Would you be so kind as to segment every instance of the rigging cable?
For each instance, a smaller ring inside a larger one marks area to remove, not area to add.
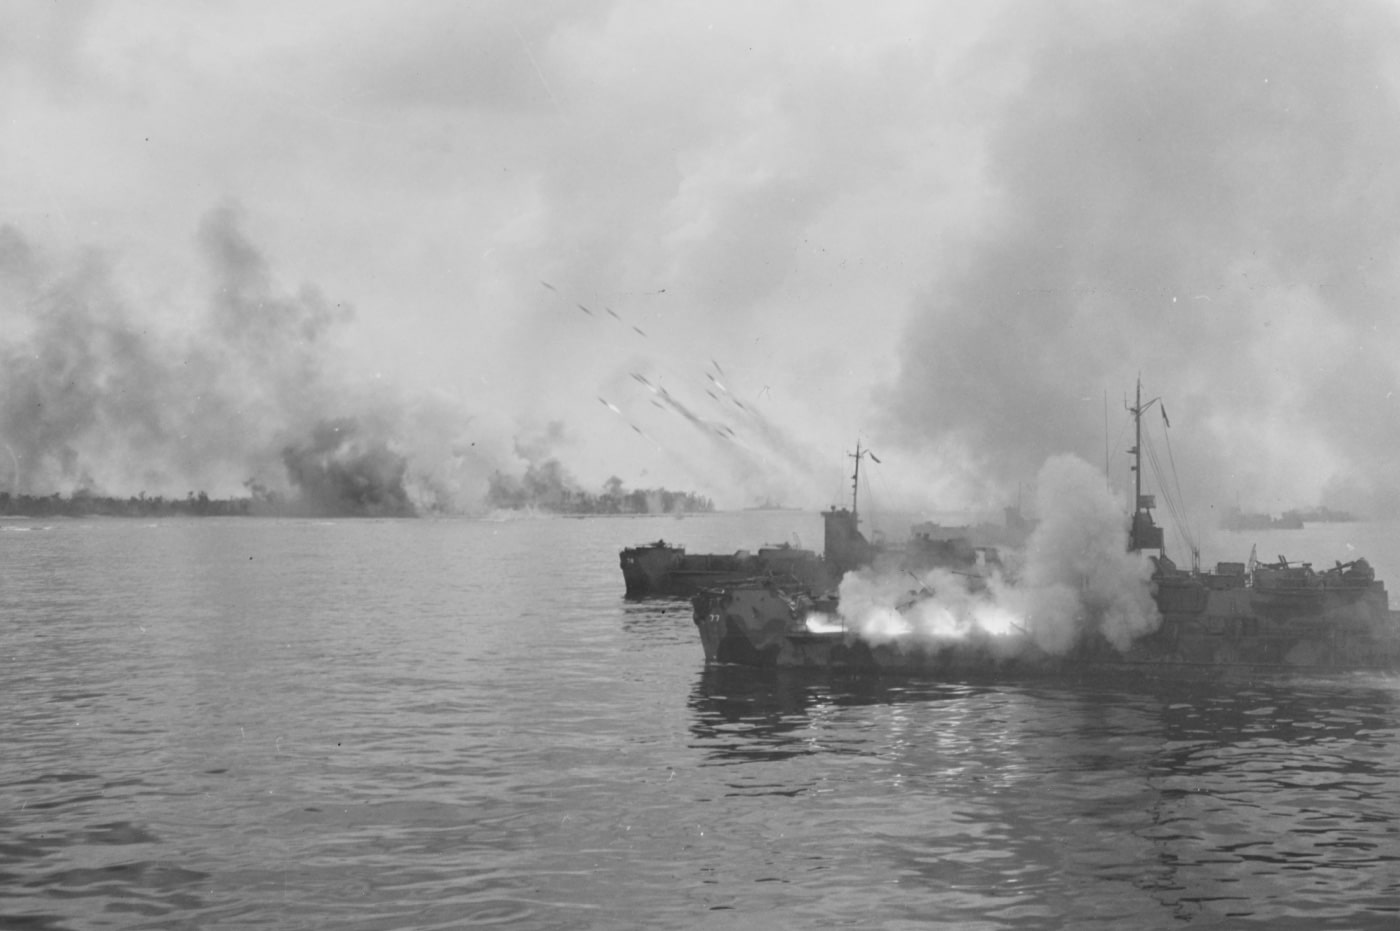
[[[1124,418],[1118,435],[1114,442],[1114,446],[1118,447],[1121,443],[1125,442],[1126,433],[1132,422],[1131,418]],[[1112,486],[1111,478],[1106,474],[1106,481]],[[1130,510],[1135,507],[1135,503],[1130,503]],[[1131,482],[1128,494],[1131,495]]]
[[[1165,471],[1162,466],[1150,436],[1145,434],[1143,438],[1145,450],[1161,493],[1173,522],[1174,528],[1194,558],[1198,552],[1195,541],[1187,523],[1185,514],[1179,499],[1179,483],[1177,483],[1178,492],[1174,494],[1168,487],[1165,477]]]
[[[882,538],[886,535],[879,526],[880,522],[878,518],[881,512],[877,506],[874,486],[875,480],[872,476],[874,470],[866,469],[862,478],[866,481],[863,489],[867,504],[866,510],[867,514],[866,519],[871,541],[875,542],[878,537]],[[883,496],[883,482],[881,491]]]
[[[1179,480],[1179,472],[1175,466],[1174,457],[1170,442],[1170,434],[1168,429],[1164,429],[1164,434],[1172,476],[1172,480],[1176,488],[1177,501],[1181,503],[1183,511],[1181,527],[1183,536],[1193,557],[1193,563],[1200,558],[1194,531],[1187,522],[1184,510],[1184,496],[1181,491]],[[1163,418],[1167,428],[1170,426],[1163,407]]]

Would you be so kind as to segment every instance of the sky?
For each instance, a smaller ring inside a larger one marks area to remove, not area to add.
[[[295,485],[307,459],[398,462],[413,501],[467,513],[480,510],[490,478],[553,462],[582,489],[598,492],[606,481],[697,492],[728,508],[767,502],[817,508],[844,500],[857,441],[880,458],[863,464],[885,504],[924,510],[996,509],[1021,497],[1046,459],[1068,453],[1100,468],[1126,493],[1131,398],[1141,378],[1151,447],[1164,475],[1143,474],[1197,512],[1327,506],[1377,515],[1400,514],[1393,459],[1400,441],[1400,6],[1370,2],[820,3],[490,2],[16,2],[0,9],[0,491],[226,495]]]

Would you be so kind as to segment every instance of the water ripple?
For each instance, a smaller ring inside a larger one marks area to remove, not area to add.
[[[0,726],[0,926],[74,931],[90,928],[625,928],[888,926],[969,928],[1388,927],[1400,913],[1400,685],[1384,676],[1170,684],[887,681],[704,668],[685,602],[622,600],[615,554],[623,544],[675,534],[667,522],[314,522],[177,521],[146,528],[120,522],[61,522],[49,532],[0,536],[0,661],[11,709]],[[696,537],[731,527],[719,517]]]

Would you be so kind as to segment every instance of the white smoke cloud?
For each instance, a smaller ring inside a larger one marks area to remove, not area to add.
[[[1134,638],[1155,629],[1160,620],[1148,586],[1151,567],[1145,559],[1126,550],[1127,523],[1119,503],[1112,496],[1101,473],[1076,457],[1064,455],[1049,459],[1039,473],[1036,500],[1041,520],[1028,543],[1024,568],[1016,589],[1027,597],[1024,606],[1029,629],[1043,648],[1059,653],[1086,630],[1096,630],[1118,649],[1125,649]]]
[[[874,644],[893,643],[927,647],[968,639],[979,640],[992,652],[1005,655],[1032,644],[1047,653],[1064,654],[1082,642],[1100,636],[1119,651],[1126,650],[1134,639],[1155,630],[1161,620],[1149,589],[1150,563],[1127,550],[1126,519],[1099,472],[1076,457],[1064,455],[1049,459],[1038,474],[1036,506],[1041,518],[1027,545],[1018,570],[1004,576],[999,570],[980,580],[939,568],[919,576],[870,570],[847,573],[840,586],[840,625]],[[812,629],[832,629],[835,620],[816,618]]]
[[[127,6],[14,1],[0,12],[0,98],[12,136],[0,188],[5,217],[29,242],[112,248],[117,280],[139,282],[125,310],[134,330],[182,313],[161,295],[199,291],[181,237],[213,198],[234,197],[257,216],[258,240],[289,270],[355,302],[354,323],[339,323],[335,301],[246,278],[233,303],[264,324],[256,303],[304,311],[297,322],[339,342],[352,370],[380,372],[413,391],[466,400],[475,416],[536,425],[560,419],[583,439],[567,461],[589,488],[620,471],[632,483],[686,484],[733,506],[766,498],[813,507],[840,498],[845,449],[858,434],[888,453],[890,482],[902,462],[939,462],[926,504],[942,508],[1004,504],[1049,454],[1070,451],[1096,461],[1113,411],[1139,371],[1182,428],[1176,451],[1188,504],[1278,509],[1318,502],[1365,513],[1400,512],[1389,468],[1400,440],[1400,328],[1392,311],[1400,292],[1400,91],[1393,66],[1400,28],[1394,3],[1102,3],[657,5],[632,2],[355,3],[355,16],[307,17],[286,4]],[[734,429],[729,440],[649,398],[628,373],[656,374],[694,417]],[[433,452],[444,463],[482,455],[454,438]],[[761,421],[705,380],[713,358],[727,371],[722,381]],[[252,421],[276,385],[237,395]],[[220,408],[189,419],[221,424],[241,413]],[[61,399],[64,415],[86,415],[85,398]],[[15,454],[6,473],[31,471],[16,439]],[[481,485],[479,468],[443,484]],[[512,457],[511,430],[495,451]]]
[[[987,202],[981,223],[957,235],[913,311],[889,402],[890,434],[920,439],[970,484],[1011,488],[1049,454],[1068,450],[1090,457],[1103,448],[1110,404],[1118,423],[1136,372],[1166,399],[1180,428],[1176,456],[1190,504],[1296,507],[1318,502],[1375,513],[1400,513],[1400,499],[1388,475],[1400,434],[1389,411],[1400,391],[1393,308],[1400,291],[1393,258],[1400,248],[1399,91],[1393,65],[1399,28],[1394,4],[1356,3],[1339,10],[1308,3],[1234,4],[1187,2],[1149,9],[1141,4],[1016,5],[971,71],[988,80],[1000,61],[1012,75],[1006,97],[980,111]]]

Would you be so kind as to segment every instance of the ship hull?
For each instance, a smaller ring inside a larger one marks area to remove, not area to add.
[[[974,563],[979,559],[977,549],[962,541],[921,539],[907,551],[892,551],[873,545],[860,533],[855,512],[842,508],[823,512],[824,548],[822,554],[786,544],[762,546],[755,554],[744,550],[731,554],[687,554],[684,547],[660,541],[624,548],[619,556],[628,598],[691,597],[705,589],[733,585],[745,580],[768,579],[802,587],[810,591],[825,591],[835,586],[846,571],[875,563],[877,558],[887,563],[896,562],[909,569],[928,568],[934,565]]]
[[[772,585],[748,585],[705,592],[695,598],[695,619],[707,663],[851,673],[932,676],[1062,676],[1107,671],[1148,676],[1208,675],[1226,670],[1247,673],[1400,669],[1400,611],[1324,624],[1319,616],[1295,614],[1287,618],[1264,621],[1205,613],[1165,615],[1158,630],[1121,652],[1102,640],[1085,640],[1064,654],[1048,654],[1028,634],[973,634],[960,639],[935,641],[908,636],[872,642],[848,631],[808,631],[806,622],[814,604],[803,595]]]
[[[823,559],[810,551],[786,546],[763,547],[755,554],[744,552],[732,554],[687,554],[684,548],[659,541],[652,544],[626,548],[619,554],[627,598],[665,597],[670,598],[689,598],[706,589],[732,586],[758,579],[777,579],[789,584],[815,589],[827,587],[832,583]]]

